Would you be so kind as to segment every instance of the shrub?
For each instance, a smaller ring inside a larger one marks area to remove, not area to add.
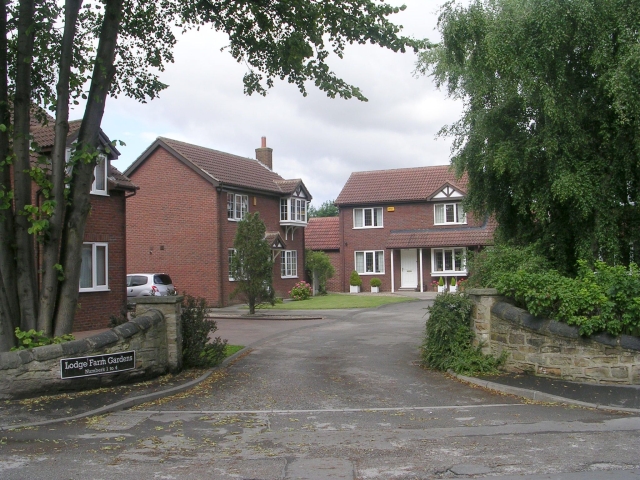
[[[208,367],[218,365],[225,357],[225,349],[227,342],[219,337],[210,340],[210,335],[214,333],[217,329],[217,325],[215,321],[205,318],[206,314],[206,303],[204,298],[197,298],[185,295],[182,302],[182,311],[181,318],[182,322],[183,344],[183,358],[184,366],[188,368],[197,367]]]
[[[299,281],[301,282],[296,283],[289,293],[292,299],[296,301],[302,300],[306,300],[310,298],[312,292],[312,288],[310,284],[304,281]]]
[[[370,280],[370,286],[373,287],[380,287],[382,283],[380,279],[375,277]]]
[[[320,294],[326,294],[326,286],[327,280],[335,275],[335,269],[331,262],[329,255],[324,252],[318,251],[306,250],[305,257],[305,268],[309,271],[311,276],[316,276],[318,283],[318,290]]]
[[[451,283],[450,285],[454,287],[456,286],[456,281],[455,277],[452,277],[451,279]]]
[[[18,327],[16,327],[14,332],[16,337],[18,340],[18,346],[12,348],[11,351],[30,349],[32,348],[54,344],[58,344],[76,339],[70,334],[66,334],[59,337],[47,337],[42,329],[40,332],[33,329],[27,331],[23,331]]]
[[[353,270],[350,276],[350,285],[353,286],[360,286],[362,285],[362,281],[357,271]]]
[[[482,346],[473,346],[474,334],[471,329],[471,313],[473,304],[466,295],[445,293],[437,296],[432,306],[428,307],[429,317],[426,323],[425,337],[422,346],[422,358],[425,365],[438,370],[452,370],[459,374],[496,373],[498,368],[506,359],[505,354],[498,359],[481,353]]]
[[[445,283],[443,277],[440,277],[438,281],[438,286],[442,287],[443,285],[444,287]]]

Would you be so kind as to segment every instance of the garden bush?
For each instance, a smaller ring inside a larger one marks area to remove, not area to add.
[[[360,286],[362,285],[362,281],[360,276],[356,270],[351,271],[350,280],[350,285],[353,286]]]
[[[471,329],[471,313],[473,304],[466,295],[445,293],[437,296],[432,306],[428,307],[429,317],[426,323],[425,337],[422,346],[422,360],[426,366],[439,370],[452,370],[459,374],[496,373],[498,368],[505,361],[505,355],[498,359],[481,353],[482,346],[473,346],[474,334]]]
[[[12,351],[30,349],[36,347],[62,343],[75,340],[74,336],[71,334],[67,334],[57,337],[48,337],[43,330],[39,331],[32,329],[23,332],[19,327],[16,327],[14,332],[16,337],[18,340],[18,346],[11,348]]]
[[[494,287],[500,294],[513,298],[517,305],[537,316],[548,318],[577,326],[581,335],[591,335],[602,331],[615,336],[622,334],[640,336],[640,273],[636,264],[631,263],[629,267],[608,265],[603,262],[597,262],[591,267],[584,261],[578,261],[577,277],[567,277],[549,267],[545,260],[535,254],[535,248],[495,247],[472,258],[469,286]]]
[[[373,287],[380,287],[382,283],[380,279],[376,277],[375,277],[370,280],[370,286]]]
[[[210,335],[214,333],[217,329],[216,321],[206,318],[206,301],[202,298],[195,298],[185,294],[182,304],[182,312],[181,317],[182,323],[183,345],[183,363],[186,368],[210,367],[219,364],[225,357],[225,349],[227,341],[217,337],[210,339]]]
[[[304,281],[299,281],[301,282],[296,283],[289,293],[292,299],[296,301],[305,300],[309,299],[312,292],[312,288],[310,284]]]

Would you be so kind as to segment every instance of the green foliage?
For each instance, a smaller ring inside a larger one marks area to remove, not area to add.
[[[326,281],[335,274],[335,267],[331,264],[330,257],[324,252],[318,251],[306,250],[305,255],[305,266],[307,271],[311,273],[311,275],[315,275],[318,281],[319,292],[322,294],[326,294]]]
[[[457,286],[456,285],[456,280],[454,276],[453,278],[452,276],[450,285],[453,287]]]
[[[234,243],[235,252],[229,266],[230,275],[235,281],[237,285],[231,296],[243,295],[249,304],[250,314],[254,314],[256,305],[263,302],[267,302],[273,305],[275,298],[273,287],[273,260],[269,244],[265,239],[266,228],[257,211],[253,214],[248,213],[242,221],[238,222]]]
[[[216,321],[206,318],[206,301],[202,298],[195,298],[185,294],[182,303],[182,311],[181,315],[183,346],[183,362],[185,367],[190,368],[209,367],[217,365],[224,359],[227,342],[219,337],[210,338],[217,329]]]
[[[439,277],[438,283],[438,287],[439,286],[441,287],[445,285],[445,283],[443,277]]]
[[[481,346],[473,346],[474,334],[471,329],[471,315],[473,304],[466,295],[445,293],[437,296],[432,306],[428,307],[429,317],[426,323],[425,337],[422,346],[422,358],[425,365],[438,370],[452,370],[459,374],[496,373],[498,368],[505,360],[504,356],[498,359],[485,355],[481,351]]]
[[[380,279],[376,277],[375,277],[370,280],[370,286],[373,287],[380,287],[382,283]]]
[[[296,301],[305,300],[309,299],[311,297],[312,289],[311,285],[305,281],[301,281],[296,283],[289,293],[292,299]]]
[[[316,208],[311,204],[308,209],[308,218],[323,217],[337,217],[339,214],[339,209],[335,204],[333,200],[328,200],[323,202],[320,207]]]
[[[31,329],[27,331],[22,331],[19,327],[15,327],[15,335],[18,340],[18,346],[11,349],[12,351],[29,349],[37,347],[66,342],[75,340],[74,336],[70,334],[66,334],[61,336],[51,338],[45,335],[44,331],[38,331]]]
[[[472,258],[468,285],[478,287],[495,287],[501,294],[515,299],[518,305],[535,315],[578,326],[582,335],[590,335],[600,332],[606,332],[612,335],[626,334],[640,336],[640,273],[636,264],[631,262],[628,269],[620,265],[612,267],[598,260],[592,268],[586,261],[578,262],[576,277],[568,277],[551,268],[544,258],[537,254],[534,247],[523,248],[498,246],[486,250]]]
[[[520,270],[526,273],[535,273],[550,269],[550,264],[543,256],[539,254],[537,246],[517,247],[503,244],[499,244],[484,249],[479,252],[470,252],[468,257],[469,277],[466,287],[495,287],[504,273]]]
[[[449,96],[464,101],[463,117],[440,132],[453,137],[453,164],[458,174],[468,175],[468,193],[464,207],[478,216],[493,215],[498,223],[498,236],[522,246],[538,242],[544,255],[559,272],[575,275],[579,258],[592,264],[600,258],[609,264],[628,265],[640,249],[640,64],[640,3],[621,0],[550,1],[546,0],[472,0],[467,6],[448,1],[441,10],[438,26],[443,41],[422,53],[417,67],[419,72],[433,76],[438,87],[446,88]]]
[[[351,271],[350,280],[350,285],[353,286],[361,286],[362,282],[361,278],[356,270]]]

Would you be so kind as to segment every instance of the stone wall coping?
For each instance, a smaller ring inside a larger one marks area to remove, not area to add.
[[[173,304],[182,303],[184,296],[182,295],[175,296],[154,296],[132,297],[127,299],[127,302],[131,304]]]
[[[488,296],[499,296],[497,289],[493,288],[465,288],[464,292],[469,295]]]
[[[70,356],[76,356],[86,353],[94,353],[98,349],[116,342],[121,339],[125,339],[131,336],[132,332],[145,331],[163,320],[162,312],[152,309],[132,320],[113,329],[90,336],[83,339],[57,344],[42,346],[27,350],[4,352],[0,353],[0,370],[7,370],[16,368],[34,361],[43,361]],[[169,297],[157,297],[163,299]],[[165,301],[160,303],[170,303]]]
[[[615,337],[604,332],[593,335],[589,337],[580,336],[578,327],[554,320],[546,319],[535,316],[525,310],[505,302],[497,302],[491,309],[491,313],[505,320],[537,332],[552,334],[574,339],[581,338],[586,339],[609,346],[620,346],[626,349],[640,351],[640,338],[627,335],[622,335]]]

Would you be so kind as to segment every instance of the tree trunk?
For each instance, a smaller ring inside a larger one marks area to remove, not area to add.
[[[81,254],[87,217],[90,210],[90,192],[96,160],[95,155],[92,161],[87,163],[80,161],[74,167],[71,189],[71,202],[67,208],[66,217],[66,228],[63,234],[61,253],[65,277],[59,291],[54,333],[58,336],[72,332],[73,320],[78,301],[81,260]],[[88,98],[76,148],[96,155],[101,123],[104,111],[106,98],[115,73],[114,61],[118,32],[122,18],[123,0],[106,0],[105,11]]]
[[[34,240],[29,231],[30,223],[24,207],[32,206],[32,193],[30,171],[30,146],[31,78],[34,37],[34,0],[24,0],[20,2],[18,22],[16,80],[14,102],[14,118],[13,149],[15,154],[14,165],[15,227],[18,298],[20,302],[21,328],[27,330],[36,327],[37,311],[37,294]]]
[[[57,99],[54,146],[51,158],[52,179],[52,195],[55,206],[49,222],[48,238],[43,249],[42,272],[42,282],[40,296],[40,305],[38,321],[38,330],[44,330],[46,335],[50,336],[53,332],[53,323],[56,304],[58,285],[58,272],[54,266],[59,263],[60,243],[64,219],[65,207],[64,191],[65,186],[66,152],[66,144],[69,127],[68,123],[70,90],[70,77],[73,58],[73,46],[79,11],[83,0],[65,0],[65,22],[63,35],[57,87]]]
[[[9,168],[9,164],[0,165],[0,352],[8,350],[15,345],[16,338],[13,333],[15,329],[19,324],[19,311],[16,280],[15,255],[12,243],[14,238],[13,211],[13,204],[8,196],[12,189]],[[7,127],[10,123],[8,100],[7,36],[7,9],[5,0],[0,0],[0,123]],[[0,130],[0,159],[6,159],[9,152],[9,138],[8,129]]]

